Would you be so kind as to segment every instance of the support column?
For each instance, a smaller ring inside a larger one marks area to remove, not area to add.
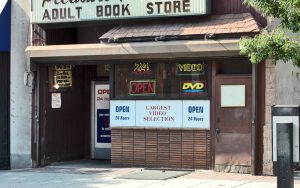
[[[31,167],[31,98],[32,88],[25,85],[28,80],[30,74],[24,74],[29,71],[29,60],[25,54],[25,49],[31,42],[30,12],[30,0],[11,0],[11,19],[11,83],[11,87],[10,100],[11,104],[10,109],[11,113],[10,118],[11,131],[10,135],[11,143],[11,169],[22,168],[26,168]]]
[[[276,104],[276,90],[275,69],[275,65],[271,63],[273,62],[269,59],[267,60],[266,61],[266,71],[265,75],[266,77],[265,81],[266,79],[265,87],[266,85],[265,94],[265,123],[263,131],[263,161],[263,174],[266,175],[274,175],[273,171],[272,152],[272,134],[271,113],[271,109],[272,105]]]

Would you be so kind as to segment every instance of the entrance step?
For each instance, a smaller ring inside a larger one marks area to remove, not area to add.
[[[294,173],[294,179],[296,180],[300,180],[300,170],[295,170]]]

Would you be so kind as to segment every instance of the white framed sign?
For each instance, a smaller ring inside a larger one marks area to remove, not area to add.
[[[135,127],[168,128],[197,128],[210,129],[210,100],[110,100],[110,127]]]
[[[109,109],[109,95],[110,91],[109,88],[109,84],[96,84],[95,87],[95,102],[96,100],[95,107],[97,109]]]
[[[145,18],[156,17],[176,16],[199,15],[210,14],[210,8],[211,0],[165,0],[161,1],[149,0],[34,0],[32,7],[32,23],[48,23],[71,22],[76,22],[100,20],[127,19]]]
[[[246,86],[244,85],[221,85],[221,107],[245,107],[246,105]]]

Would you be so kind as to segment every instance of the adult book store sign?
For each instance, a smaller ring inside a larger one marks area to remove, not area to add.
[[[33,0],[33,6],[32,17],[33,23],[46,23],[69,22],[91,21],[96,20],[128,19],[135,18],[175,16],[196,15],[204,15],[210,13],[210,0]]]
[[[110,127],[152,127],[161,128],[159,127],[168,128],[201,128],[210,129],[210,101],[208,100],[142,100],[110,100]]]

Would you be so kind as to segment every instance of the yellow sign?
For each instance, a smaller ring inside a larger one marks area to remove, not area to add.
[[[61,70],[72,70],[72,65],[55,65],[55,68],[54,68],[56,71]]]
[[[183,83],[182,89],[185,90],[189,89],[194,90],[202,90],[204,87],[204,83]]]
[[[204,64],[202,63],[180,63],[178,64],[177,65],[177,75],[203,75],[204,73]]]
[[[181,94],[186,95],[192,96],[195,95],[202,95],[206,94],[206,83],[202,81],[192,81],[190,82],[185,82],[181,83]]]
[[[72,85],[72,66],[70,65],[56,65],[55,68],[54,74],[56,81],[56,82],[59,86],[60,87],[71,87]]]
[[[153,72],[153,65],[152,65],[148,63],[135,63],[131,69],[132,70],[131,73],[135,75],[151,75]]]

